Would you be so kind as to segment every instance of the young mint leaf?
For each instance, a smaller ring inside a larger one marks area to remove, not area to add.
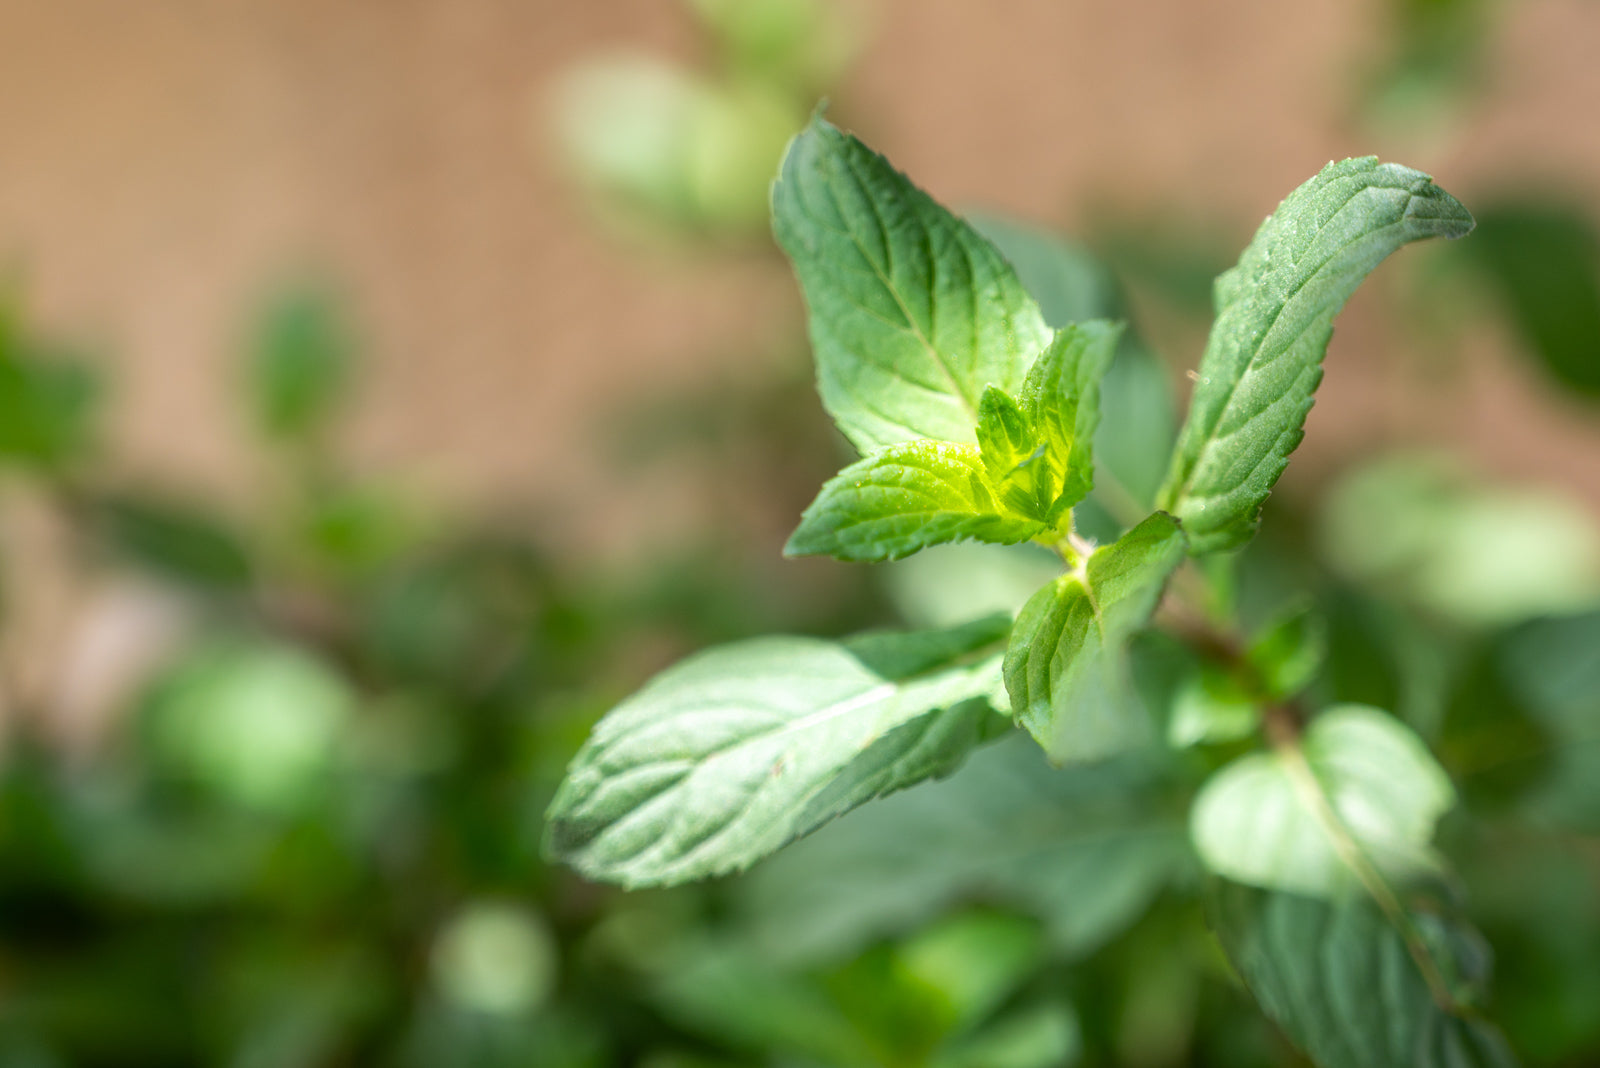
[[[1149,739],[1150,725],[1122,676],[1124,644],[1148,622],[1167,580],[1184,557],[1184,537],[1175,519],[1157,512],[1111,545],[1096,550],[1079,569],[1043,587],[1021,610],[1005,657],[1004,672],[1014,714],[1055,761],[1096,759]]]
[[[982,461],[991,483],[998,485],[1018,466],[1034,456],[1037,451],[1031,422],[1010,396],[998,387],[990,386],[980,400],[979,420],[976,432]]]
[[[1215,289],[1216,318],[1199,371],[1198,381],[1160,501],[1182,521],[1195,554],[1237,548],[1252,537],[1262,505],[1301,438],[1336,314],[1363,278],[1391,253],[1406,243],[1433,236],[1458,237],[1472,229],[1473,219],[1463,206],[1420,172],[1369,157],[1332,163],[1292,193],[1263,224],[1236,266],[1218,277]]]
[[[967,224],[945,209],[859,141],[818,117],[791,143],[772,194],[774,233],[793,264],[807,301],[821,398],[843,432],[864,454],[893,443],[923,438],[973,444],[982,393],[992,384],[1014,395],[1021,386],[1029,363],[1051,338],[1037,307],[996,249]]]
[[[977,432],[982,462],[989,483],[1007,511],[1045,524],[1055,499],[1058,480],[1054,476],[1047,446],[1037,441],[1033,423],[1012,398],[997,387],[989,387],[982,399]]]
[[[1517,1062],[1497,1030],[1478,1018],[1469,1006],[1487,984],[1487,952],[1474,932],[1462,925],[1432,914],[1411,912],[1398,917],[1405,931],[1364,897],[1347,895],[1332,902],[1224,883],[1215,890],[1207,910],[1223,948],[1267,1015],[1321,1068],[1515,1068]]]
[[[823,487],[784,549],[787,556],[827,554],[846,561],[869,562],[898,559],[932,545],[968,538],[1009,545],[1028,540],[1043,529],[1043,523],[1007,514],[995,498],[984,475],[984,464],[977,447],[947,442],[917,441],[889,446],[849,466]]]
[[[1361,874],[1350,865],[1352,848],[1385,880],[1404,881],[1436,869],[1438,862],[1430,846],[1436,821],[1455,803],[1452,784],[1418,737],[1393,716],[1369,707],[1348,704],[1330,710],[1313,721],[1296,748],[1244,756],[1223,768],[1203,787],[1192,808],[1192,833],[1199,855],[1211,870],[1237,882],[1300,893],[1334,895],[1361,884]]]
[[[1099,422],[1099,385],[1111,362],[1123,329],[1122,324],[1103,321],[1093,321],[1062,328],[1029,370],[1022,392],[1022,405],[1040,440],[1045,443],[1058,490],[1047,520],[1053,523],[1086,495],[1093,486],[1093,438]]]
[[[602,719],[574,760],[548,814],[546,850],[590,878],[632,886],[673,884],[739,870],[858,804],[953,769],[972,748],[1005,729],[986,700],[999,688],[1000,652],[1009,621],[998,617],[945,631],[868,636],[853,645],[796,637],[754,639],[707,651],[668,669]]]

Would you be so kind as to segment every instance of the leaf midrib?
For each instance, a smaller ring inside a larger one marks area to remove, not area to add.
[[[908,330],[924,348],[945,378],[954,396],[974,425],[979,421],[977,407],[962,388],[944,356],[924,333],[894,283],[869,253],[863,241],[847,224],[847,228],[836,232],[848,237],[890,296],[905,319]],[[869,195],[868,200],[875,220],[885,233],[884,254],[892,269],[893,249],[887,225],[874,200]],[[913,207],[929,255],[930,272],[937,273],[937,262],[932,253],[931,236],[925,223]],[[867,189],[867,184],[858,170],[853,156],[846,155],[844,161],[857,187]],[[840,219],[846,218],[832,185],[825,182],[824,187]],[[930,297],[930,315],[938,302]],[[976,332],[976,315],[973,326]]]
[[[1266,341],[1294,298],[1335,260],[1346,245],[1335,250],[1285,294],[1269,321],[1262,329],[1259,343],[1253,347],[1242,371],[1230,384],[1213,422],[1202,437],[1182,483],[1175,491],[1168,503],[1174,506],[1190,495],[1204,456],[1218,439],[1217,430],[1243,382],[1255,368]],[[1329,226],[1361,192],[1373,186],[1359,184],[1318,229],[1319,234]],[[1399,221],[1388,225],[1393,226],[1403,222],[1412,202],[1417,199],[1416,194],[1408,191],[1408,199]],[[1230,310],[1238,305],[1236,300],[1228,306]],[[1370,237],[1378,229],[1361,236]],[[1217,322],[1223,317],[1219,313]]]
[[[1349,869],[1400,936],[1437,1006],[1452,1016],[1465,1017],[1464,1008],[1455,997],[1431,948],[1387,881],[1334,808],[1326,788],[1305,756],[1300,739],[1275,746],[1275,750],[1296,792],[1327,835],[1341,861]]]

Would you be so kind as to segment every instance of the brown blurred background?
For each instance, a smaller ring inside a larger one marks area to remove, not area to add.
[[[705,47],[686,11],[658,0],[557,4],[542,0],[225,0],[218,2],[79,0],[0,3],[0,246],[38,323],[92,343],[113,373],[116,454],[129,469],[242,495],[247,453],[231,408],[233,360],[247,312],[273,279],[309,271],[336,284],[369,341],[362,402],[344,443],[365,470],[394,474],[444,501],[559,504],[570,519],[597,505],[597,420],[635,398],[737,372],[798,329],[798,297],[781,263],[764,255],[639,254],[595,229],[553,149],[548,95],[574,61],[621,47],[694,61]],[[1498,6],[1478,92],[1447,122],[1384,131],[1355,117],[1361,73],[1384,60],[1392,5],[1344,0],[1107,3],[886,1],[856,6],[861,49],[833,94],[834,113],[948,203],[992,205],[1083,232],[1101,205],[1131,217],[1148,207],[1231,221],[1239,242],[1284,193],[1331,157],[1372,152],[1427,170],[1470,205],[1509,177],[1536,176],[1592,205],[1600,201],[1600,6],[1586,0],[1535,0]],[[1505,337],[1472,336],[1463,382],[1443,386],[1432,371],[1393,370],[1396,339],[1374,326],[1365,292],[1342,319],[1299,477],[1402,421],[1466,446],[1504,474],[1564,482],[1600,506],[1600,428],[1508,357]],[[1187,365],[1196,350],[1166,354]]]

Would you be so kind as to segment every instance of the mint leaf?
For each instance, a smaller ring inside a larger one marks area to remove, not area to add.
[[[1048,518],[1051,523],[1085,496],[1093,486],[1093,438],[1099,422],[1099,385],[1111,362],[1123,329],[1121,324],[1095,320],[1061,329],[1030,369],[1023,387],[1022,405],[1040,440],[1045,443],[1058,490]]]
[[[821,398],[843,433],[864,453],[893,443],[924,438],[972,444],[983,391],[991,384],[1015,395],[1033,358],[1051,340],[1047,326],[1008,264],[986,239],[927,195],[858,140],[817,117],[790,145],[772,196],[775,236],[793,264],[806,298]]]
[[[43,468],[58,468],[82,457],[94,443],[102,386],[92,368],[75,355],[48,341],[30,335],[11,302],[0,299],[0,459]]]
[[[889,446],[849,466],[823,486],[816,500],[808,507],[785,548],[786,555],[831,555],[846,561],[869,562],[898,559],[932,545],[965,539],[1011,544],[1027,540],[1044,528],[1041,523],[1005,514],[986,481],[979,450],[971,446],[938,441],[915,441]]]
[[[271,436],[288,439],[302,438],[324,429],[343,399],[353,360],[353,345],[329,295],[314,289],[296,289],[280,294],[265,314],[255,341],[250,385],[258,423]]]
[[[1402,881],[1435,869],[1438,863],[1430,846],[1435,823],[1455,803],[1452,784],[1418,737],[1397,719],[1374,708],[1345,704],[1314,719],[1296,748],[1247,755],[1222,768],[1201,790],[1192,809],[1192,833],[1199,854],[1210,869],[1236,882],[1308,894],[1336,894],[1361,884],[1361,873],[1352,866],[1352,849],[1384,879]]]
[[[545,849],[588,877],[630,886],[671,884],[739,870],[858,804],[922,780],[948,773],[974,747],[1004,727],[985,700],[999,689],[1000,643],[1009,624],[1002,616],[950,630],[867,636],[850,645],[794,636],[756,639],[707,651],[665,671],[602,719],[574,760],[550,808]]]
[[[1404,931],[1368,900],[1354,895],[1332,902],[1223,883],[1213,896],[1208,912],[1223,948],[1269,1017],[1321,1068],[1514,1068],[1517,1062],[1497,1030],[1477,1018],[1470,1006],[1487,984],[1487,952],[1473,931],[1444,917],[1412,911],[1398,917]]]
[[[1051,524],[1058,480],[1054,472],[1048,444],[1038,441],[1032,419],[1022,411],[1010,397],[997,387],[989,387],[981,402],[978,432],[981,459],[990,485],[1007,512],[1043,524]]]
[[[980,404],[978,438],[984,467],[993,488],[1008,510],[1054,527],[1093,485],[1093,438],[1099,416],[1099,384],[1111,361],[1121,330],[1120,324],[1092,322],[1061,329],[1030,369],[1023,386],[1020,405],[998,387],[989,387]]]
[[[873,1068],[873,1046],[839,1004],[815,980],[778,970],[734,939],[702,939],[671,950],[658,967],[650,991],[651,998],[669,1019],[739,1048],[781,1053],[800,1058],[802,1063],[817,1063],[844,1068]]]
[[[1261,507],[1301,437],[1336,314],[1362,279],[1401,244],[1433,236],[1458,237],[1473,227],[1468,211],[1420,172],[1368,157],[1332,163],[1292,193],[1263,224],[1236,266],[1216,279],[1217,315],[1199,371],[1198,381],[1160,501],[1183,522],[1194,554],[1237,548],[1253,536]]]
[[[855,955],[875,943],[913,933],[965,902],[980,901],[1042,920],[1052,958],[1080,961],[1134,924],[1165,887],[1193,885],[1198,874],[1182,820],[1170,811],[1166,762],[1155,748],[1063,772],[1050,764],[1033,740],[1017,734],[977,752],[949,777],[861,807],[766,861],[734,888],[734,901],[748,936],[770,962],[810,968]]]
[[[1060,577],[1040,590],[1021,610],[1004,660],[1005,681],[1015,715],[1054,760],[1090,760],[1148,740],[1151,726],[1121,675],[1125,642],[1147,623],[1167,580],[1184,556],[1184,538],[1175,519],[1157,512],[1112,544],[1096,550],[1078,570]]]
[[[1036,457],[1038,452],[1031,422],[1011,397],[998,387],[991,386],[985,392],[980,402],[977,436],[982,463],[991,483],[998,486],[1020,465]]]

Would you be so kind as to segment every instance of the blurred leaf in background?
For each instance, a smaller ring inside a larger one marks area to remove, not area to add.
[[[76,354],[32,336],[21,320],[20,312],[9,299],[0,304],[0,457],[21,465],[55,470],[83,456],[92,444],[101,391],[95,371]]]
[[[1584,507],[1553,491],[1493,486],[1446,456],[1397,454],[1352,471],[1326,494],[1320,518],[1320,544],[1328,562],[1346,576],[1446,619],[1474,625],[1510,624],[1543,614],[1581,609],[1600,601],[1600,530]]]
[[[114,491],[84,497],[83,512],[108,553],[173,582],[215,592],[238,591],[250,586],[254,569],[244,533],[234,528],[229,520],[192,501],[178,501],[152,490],[138,492]]]
[[[355,701],[346,681],[311,655],[292,646],[244,641],[213,642],[190,649],[178,665],[156,682],[141,712],[155,755],[179,774],[235,802],[272,811],[307,803],[329,787]]]
[[[1464,104],[1483,92],[1489,78],[1489,54],[1500,8],[1508,6],[1501,0],[1387,0],[1377,8],[1384,23],[1379,54],[1360,76],[1357,99],[1362,118],[1378,128],[1402,131],[1412,138],[1434,132],[1457,116]]]
[[[816,961],[859,949],[876,939],[912,931],[953,903],[973,898],[1007,904],[1038,917],[1049,951],[1071,960],[1090,952],[1133,923],[1166,884],[1195,877],[1181,815],[1163,810],[1159,791],[1163,769],[1134,758],[1081,767],[1072,775],[1051,768],[1036,746],[1014,737],[979,753],[946,781],[923,786],[857,811],[770,859],[745,879],[740,897],[756,945],[777,960]]]
[[[553,92],[555,136],[567,163],[592,197],[601,217],[628,230],[739,240],[762,239],[767,232],[768,187],[787,142],[850,59],[857,39],[851,10],[830,0],[690,0],[690,6],[711,44],[708,69],[694,69],[648,53],[622,53],[591,59],[567,72]]]
[[[1476,214],[1480,225],[1472,240],[1459,251],[1497,299],[1518,340],[1555,382],[1590,400],[1600,399],[1600,235],[1590,214],[1553,197],[1537,198],[1526,196],[1489,203]]]
[[[323,433],[344,399],[354,360],[352,339],[335,303],[325,288],[303,284],[282,290],[270,302],[255,333],[249,371],[249,391],[257,424],[270,438],[303,439]]]

